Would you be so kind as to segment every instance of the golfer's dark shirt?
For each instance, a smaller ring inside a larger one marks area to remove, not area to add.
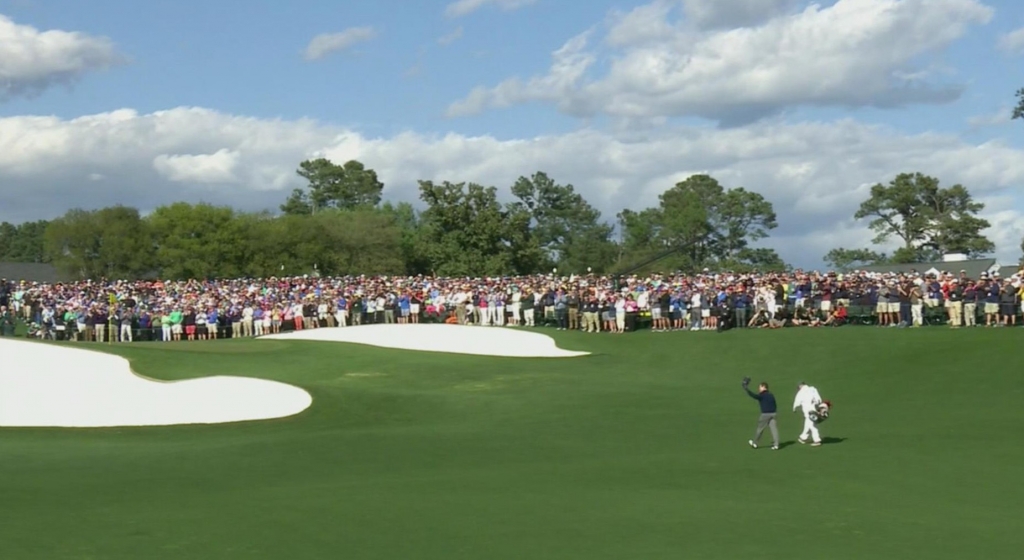
[[[762,393],[755,393],[748,389],[746,389],[747,393],[753,398],[759,402],[761,413],[765,414],[778,412],[775,398],[768,390]]]

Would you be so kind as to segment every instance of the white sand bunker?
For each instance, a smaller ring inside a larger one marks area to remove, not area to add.
[[[576,352],[559,349],[551,337],[539,333],[510,328],[465,326],[441,324],[379,324],[350,327],[313,329],[265,336],[260,339],[302,340],[342,342],[410,350],[506,357],[541,358],[574,357],[589,355],[585,352]]]
[[[249,378],[220,376],[172,382],[163,382],[146,379],[133,373],[127,360],[118,356],[63,346],[0,339],[0,355],[5,359],[0,371],[0,427],[100,427],[210,424],[285,417],[297,414],[312,405],[312,397],[304,390],[278,382]]]

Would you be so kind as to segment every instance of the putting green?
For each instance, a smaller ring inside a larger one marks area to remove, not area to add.
[[[624,336],[550,332],[562,348],[593,352],[593,356],[567,359],[517,359],[418,353],[322,342],[241,341],[113,346],[141,374],[162,379],[185,379],[199,374],[261,377],[298,385],[314,395],[313,407],[293,418],[228,425],[83,430],[15,429],[0,430],[1,559],[355,558],[380,559],[667,558],[724,559],[1017,558],[1024,494],[1019,475],[1024,453],[1018,434],[1022,398],[1020,335],[1016,328],[981,331],[846,329],[706,333],[640,333]],[[802,420],[789,412],[798,379],[807,379],[835,404],[832,418],[821,427],[831,443],[815,449],[792,444],[779,451],[748,448],[758,410],[739,385],[745,375],[771,382],[780,402],[783,441],[794,442]]]

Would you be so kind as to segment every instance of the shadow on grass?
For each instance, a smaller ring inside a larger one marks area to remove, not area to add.
[[[834,444],[838,444],[844,442],[848,438],[824,437],[821,441],[822,445]],[[797,444],[797,441],[793,440],[781,442],[779,446],[780,450]]]

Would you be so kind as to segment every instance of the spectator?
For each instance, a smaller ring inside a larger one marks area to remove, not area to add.
[[[1017,290],[1015,290],[1008,280],[1002,284],[1000,294],[1000,313],[1002,326],[1016,326],[1017,296]]]
[[[1004,281],[984,276],[976,283],[964,273],[939,275],[855,273],[842,275],[797,271],[784,274],[755,274],[713,273],[634,276],[615,278],[593,275],[565,278],[550,275],[513,278],[363,277],[317,278],[272,278],[251,280],[132,282],[77,282],[54,285],[19,283],[2,289],[10,316],[42,323],[59,337],[88,341],[152,339],[180,340],[185,309],[196,316],[194,339],[214,339],[223,327],[239,337],[303,328],[376,322],[415,323],[425,317],[441,323],[453,314],[464,323],[536,327],[536,315],[549,318],[556,328],[618,333],[644,326],[649,312],[651,328],[660,331],[684,328],[699,330],[733,323],[739,327],[784,318],[790,326],[807,326],[829,321],[841,304],[858,323],[867,318],[852,310],[872,306],[881,325],[923,325],[931,310],[945,309],[950,326],[973,325],[976,314],[983,311],[988,325],[1016,326],[1021,307],[1022,280],[1019,273]],[[752,321],[761,309],[767,317]],[[252,326],[241,320],[251,316]]]
[[[4,305],[0,307],[0,336],[9,337],[13,337],[15,334],[15,316],[11,309],[8,306]]]
[[[985,292],[985,304],[986,326],[991,327],[998,326],[999,322],[998,319],[1000,295],[1001,291],[997,283],[993,282],[987,278],[983,277]]]
[[[972,327],[976,326],[977,310],[977,305],[979,297],[979,284],[963,276],[964,287],[963,285],[963,306],[964,326],[968,327]]]

